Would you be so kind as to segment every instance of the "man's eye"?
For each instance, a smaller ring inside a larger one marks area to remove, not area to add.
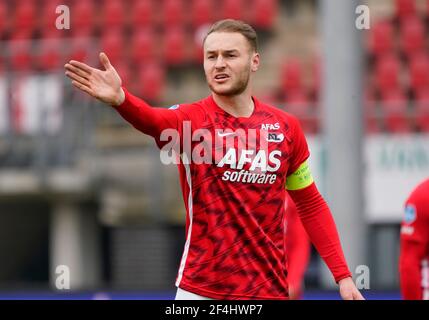
[[[207,58],[211,60],[215,58],[214,56],[208,56]]]

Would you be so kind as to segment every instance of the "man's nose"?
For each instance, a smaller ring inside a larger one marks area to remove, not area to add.
[[[225,66],[225,61],[221,55],[219,55],[216,60],[215,67],[216,68],[224,68]]]

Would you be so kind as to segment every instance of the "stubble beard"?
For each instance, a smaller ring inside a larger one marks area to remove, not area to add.
[[[214,86],[209,82],[207,81],[208,84],[211,91],[220,96],[224,96],[229,97],[238,95],[244,92],[247,88],[249,83],[250,77],[250,71],[247,70],[246,72],[243,72],[237,82],[233,84],[231,88],[227,90],[216,90]]]

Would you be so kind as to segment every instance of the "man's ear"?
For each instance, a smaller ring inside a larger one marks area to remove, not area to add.
[[[256,72],[258,70],[260,62],[260,57],[259,53],[253,53],[252,55],[251,66],[251,70],[252,72]]]

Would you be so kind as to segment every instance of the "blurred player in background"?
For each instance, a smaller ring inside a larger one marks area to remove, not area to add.
[[[405,215],[401,226],[400,243],[400,256],[399,267],[401,292],[404,299],[419,300],[429,300],[429,178],[417,186],[412,192],[405,204]]]
[[[198,102],[176,105],[168,109],[154,108],[122,87],[121,79],[105,54],[101,53],[99,58],[105,70],[96,69],[77,61],[71,61],[65,65],[67,76],[71,78],[74,86],[94,97],[112,106],[129,122],[140,131],[153,137],[161,149],[168,145],[170,150],[179,146],[180,163],[178,164],[183,196],[187,212],[186,223],[186,242],[176,282],[178,288],[176,299],[288,299],[286,256],[284,239],[285,199],[287,191],[296,204],[301,219],[314,245],[331,270],[343,300],[363,299],[353,281],[343,254],[335,224],[328,206],[315,186],[307,162],[309,152],[306,140],[297,119],[289,114],[257,100],[252,94],[253,77],[259,66],[260,60],[257,45],[257,35],[252,27],[240,21],[228,19],[214,23],[204,41],[204,71],[212,95]],[[210,162],[198,163],[191,161],[195,155],[191,150],[182,152],[184,145],[192,143],[192,148],[200,147],[201,138],[193,142],[189,133],[201,133],[203,128],[208,136],[203,136],[204,141],[216,141],[215,147],[210,144]],[[228,146],[227,135],[242,138],[239,128],[246,136],[251,128],[259,138],[259,144],[241,148],[237,138]],[[170,141],[161,137],[167,130],[179,133]],[[226,152],[218,158],[219,149]],[[263,141],[267,145],[264,150],[260,145]],[[215,148],[219,141],[222,148]]]
[[[286,201],[286,247],[288,267],[288,275],[289,295],[290,299],[295,300],[302,299],[303,295],[304,277],[308,264],[311,252],[311,244],[307,234],[300,220],[297,209],[295,205],[288,195]]]

